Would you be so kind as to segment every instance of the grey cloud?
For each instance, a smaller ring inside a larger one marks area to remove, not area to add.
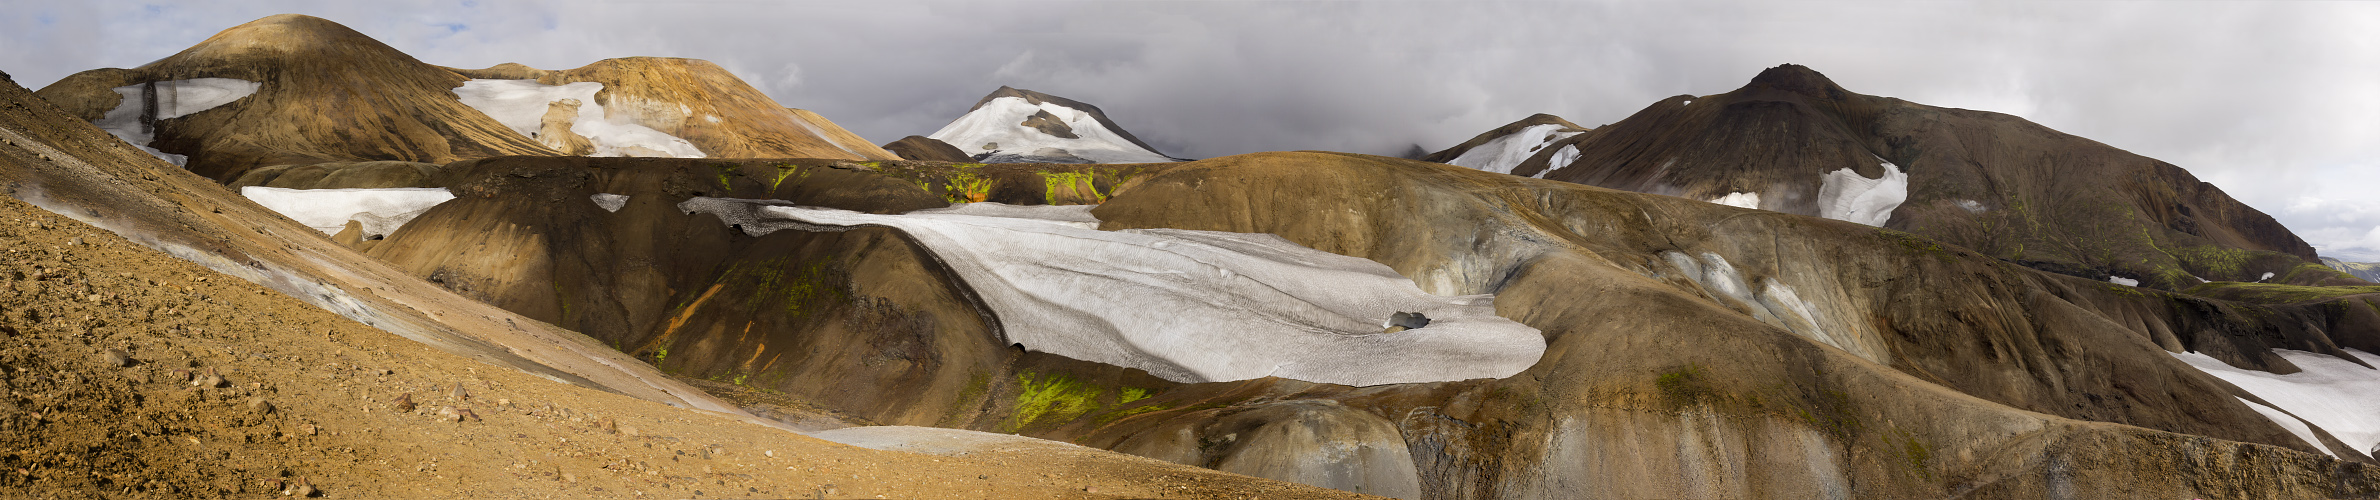
[[[1531,113],[1549,112],[1588,126],[1618,121],[1660,97],[1730,91],[1765,67],[1789,61],[1817,68],[1851,90],[1938,105],[2005,112],[2182,166],[2291,226],[2326,251],[2380,261],[2380,215],[2380,203],[2366,195],[2380,159],[2380,42],[2367,33],[2380,19],[2380,4],[2304,2],[1269,2],[730,2],[726,3],[401,1],[342,4],[283,1],[146,6],[125,2],[19,3],[7,11],[49,15],[0,18],[0,67],[33,86],[91,67],[136,65],[171,54],[223,28],[279,12],[308,13],[346,24],[429,62],[466,68],[513,62],[558,69],[629,55],[694,57],[717,61],[788,105],[815,110],[877,142],[935,131],[999,84],[1034,89],[1097,104],[1133,133],[1176,156],[1207,157],[1267,150],[1311,149],[1393,154],[1415,143],[1434,150]]]

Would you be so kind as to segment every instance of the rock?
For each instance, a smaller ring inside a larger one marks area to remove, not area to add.
[[[285,496],[308,497],[313,497],[318,491],[310,483],[307,479],[300,477],[292,482],[280,492]]]
[[[226,384],[226,379],[218,374],[214,368],[209,368],[203,373],[192,378],[191,385],[195,387],[210,388],[220,387]]]
[[[411,412],[416,408],[416,404],[412,400],[410,393],[404,393],[393,400],[391,405],[396,411],[405,412]]]
[[[611,417],[603,417],[596,422],[596,428],[607,433],[615,434],[619,432],[615,420]]]
[[[247,401],[246,406],[252,411],[262,414],[267,414],[271,413],[276,409],[270,402],[263,398],[252,398]]]
[[[101,352],[100,359],[104,364],[114,367],[124,367],[131,366],[133,361],[130,357],[128,353],[120,349],[109,348]]]
[[[449,396],[451,400],[460,401],[464,401],[469,399],[469,394],[462,383],[458,382],[450,392]]]

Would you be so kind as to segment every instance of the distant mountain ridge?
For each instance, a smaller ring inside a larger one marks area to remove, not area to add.
[[[97,122],[116,117],[113,132],[162,156],[186,156],[188,169],[225,183],[253,168],[330,162],[399,161],[442,163],[495,156],[580,154],[746,156],[893,159],[893,155],[821,118],[786,109],[712,63],[692,59],[616,58],[565,71],[548,71],[510,63],[476,71],[430,65],[335,22],[303,15],[276,15],[227,29],[179,53],[133,69],[90,69],[41,89],[37,95],[82,119]],[[197,109],[163,109],[150,87],[184,88],[190,84],[212,99]],[[458,99],[467,86],[510,98],[503,111],[513,123]],[[543,133],[541,121],[553,121],[554,133]],[[579,99],[576,105],[558,106],[564,97]]]
[[[1738,90],[1707,96],[1681,95],[1663,99],[1617,123],[1548,140],[1513,135],[1551,123],[1542,115],[1511,124],[1431,156],[1435,161],[1452,161],[1494,141],[1528,141],[1536,148],[1522,160],[1503,162],[1508,173],[1790,213],[1826,217],[1906,231],[2048,270],[2096,279],[2137,280],[2142,286],[2181,290],[2205,281],[2270,281],[2300,284],[2352,284],[2358,281],[2317,264],[2313,248],[2266,214],[2237,201],[2179,167],[1998,113],[1937,107],[1850,92],[1808,67],[1788,64],[1766,69]]]

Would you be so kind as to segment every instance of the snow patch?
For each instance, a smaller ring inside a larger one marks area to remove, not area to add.
[[[994,99],[960,117],[927,137],[946,142],[971,154],[989,153],[993,155],[1009,154],[1026,155],[1043,148],[1053,148],[1096,163],[1145,163],[1174,162],[1173,158],[1142,148],[1106,127],[1088,112],[1052,103],[1035,104],[1021,97],[1010,96]],[[1044,111],[1056,117],[1078,137],[1070,139],[1053,136],[1022,124],[1029,117]]]
[[[305,189],[293,189],[250,186],[241,188],[241,195],[258,204],[326,234],[336,234],[351,220],[359,222],[366,237],[387,235],[434,206],[455,197],[445,188]]]
[[[2299,420],[2324,430],[2356,452],[2365,452],[2380,444],[2380,371],[2333,356],[2303,351],[2275,349],[2273,353],[2301,368],[2301,372],[2284,375],[2235,367],[2209,356],[2193,352],[2173,354],[2177,359],[2253,394],[2296,417],[2292,418],[2258,409],[2286,428],[2292,427],[2289,421]],[[2354,349],[2342,350],[2367,364],[2380,365],[2380,357]],[[2302,432],[2301,436],[2320,449],[2327,449],[2313,439],[2310,432]],[[2294,434],[2302,431],[2292,428]]]
[[[596,150],[591,156],[626,156],[700,158],[707,156],[690,142],[638,123],[610,120],[595,96],[604,87],[599,82],[578,82],[556,86],[544,85],[531,80],[472,79],[453,90],[461,101],[525,137],[536,138],[551,102],[576,98],[580,103],[577,117],[570,126],[572,132],[584,137],[594,144]]]
[[[1755,319],[1786,330],[1798,336],[1841,349],[1850,354],[1879,363],[1889,364],[1882,353],[1860,342],[1847,332],[1837,332],[1825,327],[1825,319],[1812,304],[1800,298],[1793,288],[1771,278],[1763,278],[1761,290],[1756,294],[1738,271],[1724,258],[1714,253],[1703,253],[1700,261],[1682,252],[1670,251],[1662,255],[1686,277],[1702,287],[1715,298],[1723,297],[1745,307]]]
[[[1535,178],[1543,179],[1549,173],[1557,169],[1566,167],[1577,160],[1581,153],[1575,145],[1566,145],[1561,149],[1555,152],[1550,158],[1547,167],[1531,176]]]
[[[261,83],[229,78],[199,78],[193,79],[154,82],[156,97],[155,121],[185,116],[231,103],[251,95],[261,88]],[[149,147],[154,138],[153,127],[142,124],[143,115],[151,114],[144,93],[148,83],[113,88],[123,98],[118,105],[92,124],[154,156],[178,166],[186,166],[187,156],[168,153]]]
[[[1468,150],[1448,163],[1478,170],[1507,174],[1549,144],[1582,133],[1575,131],[1561,132],[1562,125],[1555,124],[1543,124],[1526,127],[1520,131],[1497,138]],[[1558,167],[1550,165],[1548,170]],[[1573,161],[1576,155],[1572,153]]]
[[[1981,213],[1987,210],[1979,201],[1968,199],[1963,199],[1956,202],[1956,206],[1972,213]]]
[[[1759,209],[1759,193],[1733,192],[1729,194],[1708,201],[1712,203],[1742,208]]]
[[[623,208],[629,197],[625,195],[606,193],[599,193],[590,196],[591,201],[599,207],[609,212],[615,212]]]
[[[1884,168],[1884,176],[1876,179],[1864,178],[1854,169],[1848,168],[1825,174],[1819,194],[1819,215],[1822,217],[1881,227],[1888,221],[1892,213],[1907,197],[1908,175],[1896,165],[1878,158]]]
[[[2322,444],[2306,423],[2280,410],[2242,398],[2234,398],[2302,440],[2309,445],[2335,458],[2337,455]]]
[[[2140,282],[2136,279],[2132,279],[2115,276],[2109,276],[2106,280],[2111,283],[2137,287]]]
[[[2257,282],[2261,283],[2274,277],[2276,273],[2270,272],[2264,272]]]
[[[1545,343],[1539,331],[1495,315],[1492,295],[1436,296],[1378,262],[1309,249],[1274,235],[1164,229],[1101,231],[1084,227],[1089,212],[1079,207],[1021,207],[977,204],[897,215],[879,215],[790,205],[775,201],[695,198],[679,205],[682,211],[711,213],[755,236],[782,229],[831,230],[862,225],[890,227],[910,234],[967,283],[993,312],[1007,340],[1033,350],[1142,370],[1178,382],[1234,381],[1270,376],[1358,386],[1508,377],[1534,364],[1544,355]],[[1432,319],[1426,327],[1385,334],[1380,326],[1397,312],[1421,313]]]
[[[1694,101],[1690,100],[1685,100],[1681,102],[1681,106],[1689,105]]]

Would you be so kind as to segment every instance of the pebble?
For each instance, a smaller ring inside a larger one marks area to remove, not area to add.
[[[252,411],[264,414],[268,414],[274,412],[274,407],[270,402],[263,398],[251,398],[245,405]]]
[[[453,400],[460,401],[468,400],[470,397],[463,384],[458,382],[448,396]]]
[[[416,406],[409,393],[399,395],[396,399],[392,401],[392,407],[396,410],[402,412],[409,412],[414,410]]]
[[[100,356],[101,361],[106,364],[113,367],[125,367],[132,365],[132,360],[129,356],[129,354],[121,349],[110,348],[103,351]]]
[[[191,383],[192,386],[208,388],[220,387],[227,383],[225,379],[219,375],[215,369],[210,367],[201,375],[195,377]]]
[[[317,491],[306,478],[299,477],[281,492],[284,496],[311,497],[315,495]]]

